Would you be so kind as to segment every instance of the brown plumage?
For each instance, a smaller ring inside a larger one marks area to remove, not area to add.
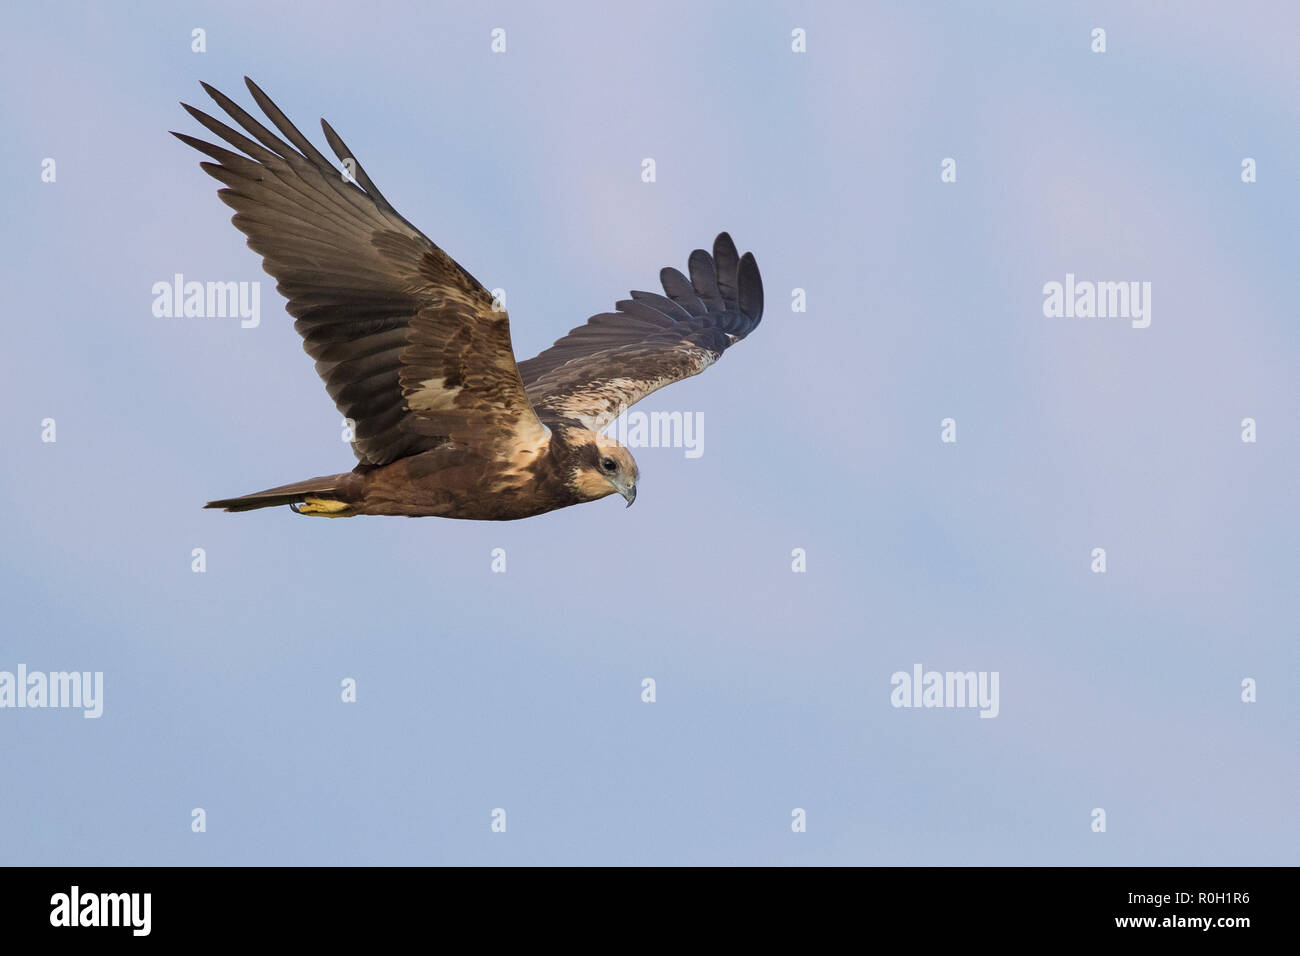
[[[205,507],[237,511],[287,504],[301,513],[338,517],[366,514],[501,520],[523,518],[620,492],[631,503],[636,493],[637,465],[625,447],[600,433],[622,410],[667,384],[701,372],[759,324],[763,302],[761,280],[752,254],[740,256],[726,232],[716,238],[712,254],[697,249],[689,258],[689,277],[670,267],[660,271],[664,294],[634,292],[612,312],[594,316],[532,359],[515,363],[507,316],[484,287],[397,212],[375,186],[334,130],[322,119],[325,138],[349,173],[329,163],[252,81],[244,78],[255,101],[284,139],[208,84],[202,86],[243,132],[183,103],[190,116],[238,152],[178,132],[173,135],[215,160],[200,166],[224,185],[217,195],[237,212],[232,219],[273,276],[328,392],[343,416],[355,422],[353,448],[359,462],[352,472],[303,481],[240,497],[210,502]]]

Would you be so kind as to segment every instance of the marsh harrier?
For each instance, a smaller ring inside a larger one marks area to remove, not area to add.
[[[232,220],[275,280],[329,394],[344,417],[355,423],[352,446],[359,462],[351,472],[319,477],[205,505],[234,512],[287,504],[300,514],[325,516],[392,515],[498,520],[523,518],[618,493],[631,505],[637,493],[638,466],[626,447],[602,432],[622,411],[663,386],[703,371],[759,325],[763,306],[762,282],[752,253],[740,257],[729,234],[719,234],[710,253],[698,249],[688,257],[688,275],[670,267],[660,271],[663,294],[635,291],[612,312],[595,315],[533,358],[516,362],[506,312],[484,287],[392,207],[329,124],[322,120],[323,134],[342,165],[331,164],[250,79],[247,87],[279,137],[225,95],[204,83],[204,89],[241,130],[183,103],[190,116],[234,150],[180,133],[173,135],[215,160],[200,166],[224,186],[217,195],[237,212]]]

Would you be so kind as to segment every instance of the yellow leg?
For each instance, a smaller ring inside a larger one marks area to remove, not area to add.
[[[315,516],[321,516],[333,518],[348,517],[352,516],[350,503],[332,499],[309,496],[302,503],[291,506],[296,513]]]

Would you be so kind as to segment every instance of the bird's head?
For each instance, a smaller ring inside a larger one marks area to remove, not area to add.
[[[636,496],[636,485],[639,473],[637,464],[626,447],[614,439],[588,430],[572,447],[568,483],[582,500],[596,500],[616,492],[624,497],[630,507]]]

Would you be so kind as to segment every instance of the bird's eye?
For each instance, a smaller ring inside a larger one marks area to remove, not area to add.
[[[602,459],[601,466],[604,470],[613,472],[616,468],[616,462],[611,458],[606,458]]]

